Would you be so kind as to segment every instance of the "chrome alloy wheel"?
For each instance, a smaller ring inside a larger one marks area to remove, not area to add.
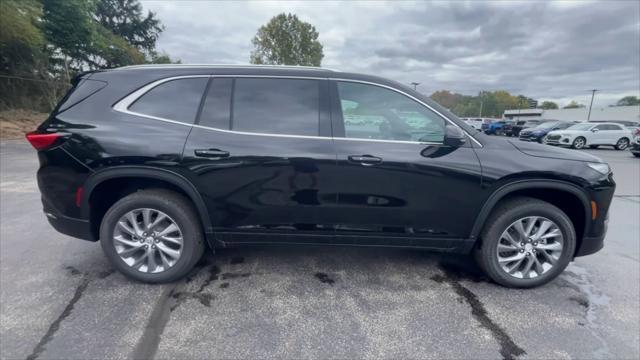
[[[113,242],[116,252],[127,265],[144,273],[158,273],[168,270],[179,260],[183,247],[183,239],[181,230],[175,222],[166,214],[158,210],[147,208],[140,208],[127,212],[118,220],[113,233]]]
[[[498,242],[497,251],[498,262],[503,271],[516,278],[527,279],[538,277],[551,269],[562,255],[564,238],[560,229],[553,221],[543,217],[532,216],[519,219],[511,224],[502,234]]]

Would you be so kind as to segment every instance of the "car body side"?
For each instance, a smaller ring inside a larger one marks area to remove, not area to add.
[[[96,242],[102,216],[117,199],[142,188],[161,187],[179,192],[191,200],[198,211],[209,244],[213,246],[271,243],[289,243],[412,247],[464,253],[471,250],[493,208],[504,198],[525,195],[549,201],[564,210],[574,222],[578,236],[577,256],[593,253],[602,247],[608,210],[615,186],[611,174],[601,174],[585,165],[585,161],[599,162],[557,149],[557,157],[550,156],[537,144],[520,144],[475,133],[452,114],[420,94],[403,85],[372,76],[315,70],[301,70],[246,68],[169,68],[163,69],[126,69],[88,74],[83,79],[109,83],[103,89],[63,111],[54,113],[39,129],[64,133],[67,138],[61,145],[39,153],[41,166],[37,174],[45,211],[51,224],[61,232]],[[114,105],[140,88],[160,79],[185,76],[215,76],[319,79],[327,88],[322,90],[328,97],[321,105],[320,136],[307,137],[247,134],[186,123],[133,115],[114,109]],[[337,80],[367,83],[394,89],[427,105],[469,133],[467,144],[458,148],[449,148],[440,144],[404,144],[358,141],[336,141],[341,118],[335,107],[335,84]],[[352,164],[342,155],[378,151],[386,157],[381,166],[367,167]],[[201,159],[192,154],[201,147],[226,149],[231,155],[223,158]]]

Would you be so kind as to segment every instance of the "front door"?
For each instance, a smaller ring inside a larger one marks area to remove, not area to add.
[[[452,248],[461,245],[459,240],[469,235],[476,214],[481,181],[479,161],[470,145],[455,148],[443,146],[444,128],[448,121],[414,99],[389,88],[357,82],[337,81],[332,83],[332,113],[340,182],[338,199],[340,224],[337,228],[337,242],[374,244],[381,243],[400,246],[419,246],[439,248]],[[355,235],[368,235],[367,239]]]
[[[336,157],[331,138],[328,96],[328,81],[311,79],[214,77],[209,85],[198,121],[192,130],[185,147],[183,164],[193,178],[205,201],[218,239],[227,242],[246,243],[266,241],[283,242],[315,242],[330,241],[334,225],[331,219],[337,196],[336,184],[334,180]]]

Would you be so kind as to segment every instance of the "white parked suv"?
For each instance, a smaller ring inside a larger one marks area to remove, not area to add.
[[[584,122],[572,126],[563,130],[552,131],[547,135],[546,144],[553,145],[569,146],[576,149],[580,149],[586,146],[593,148],[603,145],[613,146],[618,150],[623,150],[628,147],[632,138],[631,130],[619,124],[613,123],[594,123]]]

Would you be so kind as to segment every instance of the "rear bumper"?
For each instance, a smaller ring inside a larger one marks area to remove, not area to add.
[[[63,234],[73,237],[89,241],[98,241],[93,236],[91,230],[89,220],[80,219],[64,216],[58,212],[43,199],[43,209],[48,221],[54,229]]]

